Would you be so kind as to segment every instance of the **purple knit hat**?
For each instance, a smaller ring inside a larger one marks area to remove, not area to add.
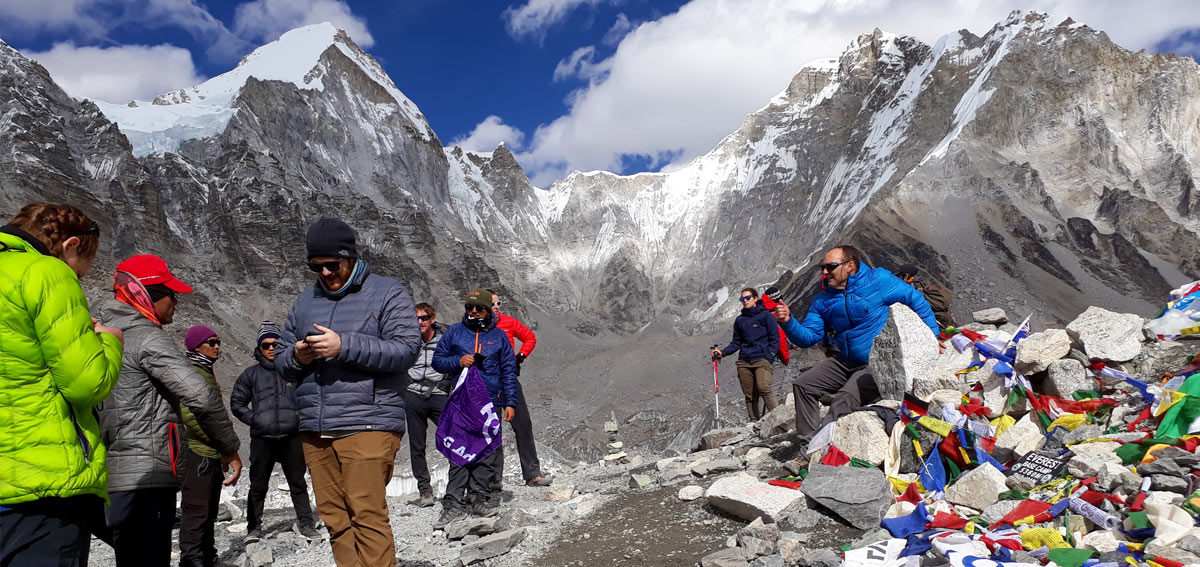
[[[185,339],[184,343],[187,350],[191,351],[195,350],[208,339],[218,336],[217,332],[209,327],[202,325],[195,325],[188,329],[185,335]]]

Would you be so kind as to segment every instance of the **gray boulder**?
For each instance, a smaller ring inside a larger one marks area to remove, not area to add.
[[[754,556],[748,551],[744,549],[735,547],[723,549],[705,556],[700,561],[701,567],[750,567],[749,559]]]
[[[947,488],[945,494],[946,500],[954,504],[968,507],[977,510],[982,510],[997,502],[999,494],[1006,491],[1006,476],[991,464],[985,463],[959,477],[956,482]]]
[[[837,420],[835,429],[832,439],[832,445],[843,451],[851,458],[859,458],[868,462],[875,466],[880,466],[887,451],[889,439],[888,433],[884,429],[884,423],[874,412],[864,411],[849,414]],[[815,459],[819,460],[820,456]]]
[[[1017,346],[1017,356],[1015,362],[1016,369],[1026,375],[1046,370],[1052,362],[1060,359],[1069,353],[1071,346],[1071,340],[1069,335],[1065,330],[1057,329],[1050,329],[1046,331],[1031,334],[1020,341]]]
[[[699,476],[705,476],[742,470],[743,464],[741,460],[733,457],[727,458],[720,458],[700,463],[692,467],[692,473]]]
[[[1142,327],[1145,321],[1139,316],[1134,314],[1123,314],[1112,312],[1096,306],[1092,306],[1067,325],[1067,330],[1074,341],[1080,344],[1088,357],[1123,362],[1136,358],[1141,352]]]
[[[759,422],[759,435],[764,438],[771,437],[782,434],[794,429],[795,425],[795,404],[781,404],[762,418]]]
[[[997,439],[993,454],[1000,462],[1005,462],[1019,458],[1032,451],[1039,449],[1045,438],[1039,426],[1032,418],[1032,414],[1027,414],[1010,427],[1002,434]]]
[[[703,497],[705,492],[704,488],[699,486],[692,485],[681,488],[677,495],[678,499],[682,501],[692,501]]]
[[[1003,413],[1008,399],[1010,390],[1006,385],[1006,377],[994,371],[997,361],[993,359],[986,362],[983,367],[969,375],[969,379],[978,380],[983,388],[981,397],[984,405],[991,410],[989,417],[997,417]],[[1008,414],[1020,415],[1029,411],[1028,401],[1024,398],[1019,398],[1009,409]]]
[[[974,322],[989,325],[1001,325],[1008,322],[1008,317],[1003,308],[990,308],[972,312],[972,318]]]
[[[853,526],[860,529],[870,529],[878,526],[892,500],[890,487],[882,470],[853,467],[837,467],[814,464],[809,467],[809,474],[801,488],[804,494],[828,508]]]
[[[724,429],[711,431],[702,436],[698,446],[696,450],[701,451],[719,448],[723,443],[745,432],[741,427],[734,429]]]
[[[1047,367],[1047,379],[1045,383],[1046,393],[1066,399],[1071,399],[1072,394],[1078,390],[1093,390],[1098,386],[1087,369],[1079,362],[1073,359],[1061,359],[1053,362]]]
[[[882,399],[902,400],[904,393],[912,389],[915,378],[931,374],[936,365],[939,354],[937,340],[930,329],[915,312],[905,305],[898,303],[890,306],[888,320],[875,339],[869,355],[869,365]]]
[[[242,563],[242,567],[264,567],[272,565],[274,562],[273,551],[270,545],[264,542],[256,542],[247,545],[245,551],[245,557]]]
[[[495,522],[494,529],[497,532],[503,532],[512,530],[518,528],[532,526],[537,524],[537,519],[523,509],[517,508],[506,510],[500,513]]]
[[[445,533],[448,540],[460,540],[469,535],[483,536],[491,534],[495,532],[495,526],[497,522],[497,518],[477,517],[472,516],[468,518],[454,522],[446,526]]]
[[[757,518],[750,524],[738,531],[736,538],[738,546],[752,552],[757,556],[766,556],[775,554],[777,550],[777,543],[780,533],[779,527],[775,523],[768,524],[763,522],[761,518]]]
[[[507,553],[524,539],[527,530],[523,527],[486,536],[462,547],[460,554],[461,565],[469,565]]]

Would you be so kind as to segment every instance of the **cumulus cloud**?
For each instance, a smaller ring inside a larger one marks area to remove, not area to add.
[[[628,18],[624,13],[619,13],[612,27],[606,33],[602,40],[605,45],[615,45],[634,27]]]
[[[97,4],[96,0],[5,0],[0,3],[0,33],[10,39],[14,37],[29,37],[43,30],[60,31],[71,31],[87,37],[97,37],[105,32],[107,28],[100,15],[93,12]]]
[[[930,43],[945,34],[964,28],[981,35],[1015,9],[1047,11],[1055,22],[1069,16],[1108,33],[1115,42],[1130,49],[1151,48],[1171,33],[1200,25],[1200,13],[1188,0],[1163,0],[1152,10],[1130,2],[1069,0],[958,0],[941,3],[904,0],[694,0],[674,13],[639,25],[623,37],[611,57],[594,62],[594,53],[578,50],[555,68],[555,78],[578,77],[587,82],[567,98],[568,112],[536,130],[526,151],[517,157],[538,185],[545,186],[570,170],[617,169],[632,157],[656,165],[685,162],[708,151],[745,118],[784,88],[804,62],[839,55],[854,37],[878,28],[915,37]],[[566,16],[552,10],[578,7],[580,0],[532,0],[523,7],[533,16],[510,19],[510,34],[516,22],[530,22],[517,28],[539,30]],[[585,60],[592,69],[604,69],[603,75],[579,73]]]
[[[197,73],[189,50],[169,45],[132,45],[100,48],[87,46],[81,47],[69,42],[55,44],[51,49],[43,52],[24,52],[27,56],[41,63],[60,86],[72,96],[99,100],[119,104],[134,100],[148,100],[167,91],[200,83],[206,80]]]
[[[525,134],[517,128],[504,123],[500,116],[490,115],[477,125],[467,136],[454,139],[450,145],[457,145],[469,151],[485,153],[493,151],[502,141],[512,150],[517,150],[524,146]]]
[[[534,38],[540,40],[549,28],[563,21],[573,11],[582,6],[596,6],[605,0],[529,0],[524,5],[517,7],[510,6],[503,14],[508,33],[514,38],[519,39]]]
[[[593,46],[586,46],[576,50],[568,58],[558,61],[553,76],[554,81],[561,81],[576,77],[587,80],[601,79],[608,68],[608,59],[598,65],[594,60],[596,51]]]
[[[364,49],[374,45],[374,39],[363,20],[354,14],[346,3],[340,0],[255,0],[238,6],[234,21],[234,32],[239,36],[247,39],[265,42],[273,41],[286,32],[297,27],[324,22],[329,22],[344,30]]]

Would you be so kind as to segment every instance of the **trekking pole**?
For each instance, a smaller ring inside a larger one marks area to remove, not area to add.
[[[718,423],[719,421],[719,357],[714,355],[712,360],[714,376],[714,397],[715,419]],[[713,345],[710,350],[718,348],[720,345]]]

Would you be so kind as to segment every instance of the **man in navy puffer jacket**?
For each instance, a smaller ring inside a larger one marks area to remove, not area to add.
[[[830,356],[800,375],[793,384],[796,407],[796,431],[801,443],[801,455],[788,465],[792,470],[807,466],[807,444],[819,429],[879,396],[878,390],[867,365],[872,342],[888,321],[890,304],[902,303],[916,312],[937,337],[939,330],[932,308],[922,294],[887,270],[860,266],[861,253],[853,246],[843,245],[827,251],[821,268],[826,277],[825,286],[813,300],[808,312],[801,322],[791,317],[789,308],[781,303],[776,309],[776,318],[791,342],[802,348],[812,346],[825,339],[830,345]],[[836,394],[824,421],[819,416],[821,394]]]
[[[400,449],[406,422],[403,397],[406,372],[416,358],[421,339],[414,303],[407,287],[395,280],[374,274],[358,254],[353,229],[338,219],[322,218],[309,228],[306,243],[309,269],[318,277],[314,286],[300,294],[289,313],[281,340],[286,349],[276,355],[276,364],[285,378],[298,382],[296,394],[303,449],[312,477],[318,513],[328,528],[334,559],[340,565],[395,565],[394,537],[389,522],[385,488],[392,476],[395,453]]]
[[[722,358],[739,351],[737,365],[738,377],[744,396],[749,417],[753,421],[761,418],[757,400],[762,397],[765,407],[764,415],[776,407],[777,402],[771,386],[773,375],[772,365],[779,348],[779,329],[775,318],[758,303],[758,293],[756,289],[748,287],[740,291],[739,300],[743,307],[740,314],[735,320],[733,337],[729,345],[722,349],[712,349],[713,358]]]
[[[518,403],[516,361],[511,342],[506,333],[497,326],[498,318],[492,313],[492,293],[484,288],[469,291],[465,301],[465,312],[461,322],[450,326],[439,341],[433,356],[432,366],[436,371],[457,376],[463,369],[477,365],[495,407],[503,407],[503,420],[510,423],[515,415],[515,407]],[[499,478],[502,455],[498,450],[468,467],[461,467],[451,464],[441,517],[434,524],[434,529],[441,529],[450,523],[466,517],[471,512],[479,516],[490,516],[497,512],[497,491],[491,487],[491,480]]]

